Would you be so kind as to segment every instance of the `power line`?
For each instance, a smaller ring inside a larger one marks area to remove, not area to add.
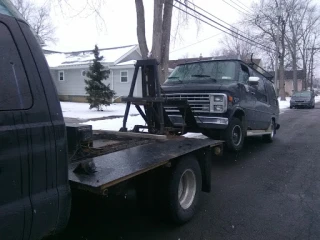
[[[208,14],[214,18],[217,19],[227,25],[239,32],[242,32],[244,34],[248,34],[242,31],[230,24],[219,18],[207,11],[202,8],[191,2],[188,2],[191,4],[195,7],[199,9]]]
[[[193,9],[187,5],[178,0],[174,0],[177,2],[181,5],[184,6],[194,12],[214,23],[224,28],[233,33],[242,37],[242,38],[247,40],[251,42],[251,44],[254,43],[259,45],[263,47],[265,51],[265,49],[266,49],[270,50],[275,51],[275,50],[258,42],[257,42],[254,40],[244,36],[225,26],[206,16],[198,11],[197,11]],[[173,6],[184,12],[190,15],[189,12],[175,6]],[[206,22],[208,24],[226,33],[224,30],[222,30],[213,25]],[[193,15],[191,15],[193,16],[199,20],[202,21],[204,21],[196,16]],[[233,35],[228,32],[227,34],[228,34],[234,37],[234,35]],[[199,8],[198,6],[194,4],[194,6],[198,7]]]
[[[247,11],[252,12],[250,8],[244,4],[239,0],[237,0],[238,3],[242,5],[246,10],[247,8]]]
[[[230,0],[231,2],[235,4],[235,5],[243,10],[248,13],[251,14],[248,10],[244,8],[232,0]]]
[[[197,17],[197,16],[192,14],[187,11],[176,6],[173,6],[177,9],[203,22],[214,28],[215,28],[229,35],[235,37],[232,34],[206,21]],[[252,44],[252,40],[245,40],[239,37],[240,36],[242,35],[238,34],[240,35],[235,38],[238,38],[240,40],[253,45],[255,44]],[[274,50],[268,47],[260,47],[256,46],[256,47],[265,51],[270,51],[270,50],[274,51]]]
[[[246,15],[247,13],[244,12],[235,7],[229,3],[224,0],[221,0],[224,2],[228,5],[240,12]]]
[[[205,39],[203,39],[194,43],[178,49],[176,49],[170,52],[171,53],[179,51],[184,49],[195,45],[210,39],[215,37],[221,34],[222,33],[217,33],[219,34],[216,34],[212,36]]]

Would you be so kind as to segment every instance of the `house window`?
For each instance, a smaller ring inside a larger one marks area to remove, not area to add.
[[[81,71],[81,76],[85,77],[86,75],[86,71],[84,70]]]
[[[64,75],[64,71],[59,71],[58,75],[59,73],[58,77],[59,76],[58,80],[59,78],[59,81],[64,81],[65,79]]]
[[[128,82],[128,72],[126,71],[121,71],[120,74],[120,80],[123,84],[124,83]]]

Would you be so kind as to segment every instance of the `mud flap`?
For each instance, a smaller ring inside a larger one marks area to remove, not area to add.
[[[207,193],[211,192],[211,174],[212,160],[212,156],[213,154],[211,148],[212,147],[208,147],[201,151],[197,154],[197,158],[201,169],[202,177],[202,191]]]

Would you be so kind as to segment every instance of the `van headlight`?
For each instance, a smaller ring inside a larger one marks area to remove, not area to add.
[[[224,96],[220,95],[216,95],[218,96],[214,96],[214,102],[223,102]]]
[[[225,94],[211,94],[210,97],[210,112],[215,113],[225,113],[227,110],[227,95]]]

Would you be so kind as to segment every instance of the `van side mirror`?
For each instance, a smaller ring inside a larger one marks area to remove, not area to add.
[[[249,77],[249,80],[248,81],[250,85],[258,85],[258,83],[260,79],[259,77]]]

